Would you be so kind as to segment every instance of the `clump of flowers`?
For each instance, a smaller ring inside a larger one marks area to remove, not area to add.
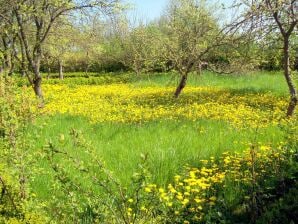
[[[223,154],[217,161],[213,156],[208,160],[201,160],[200,168],[194,168],[186,167],[185,173],[175,176],[174,182],[165,187],[160,187],[150,184],[145,187],[144,191],[159,198],[164,213],[164,217],[167,217],[169,223],[204,223],[212,218],[221,219],[228,218],[225,216],[242,215],[253,212],[260,204],[265,203],[266,194],[274,194],[271,189],[275,189],[277,182],[282,179],[285,179],[285,171],[293,159],[295,154],[295,150],[287,150],[282,146],[275,148],[268,146],[252,146],[241,154],[228,152]]]
[[[128,84],[114,84],[102,86],[87,86],[83,85],[72,87],[62,84],[56,85],[44,85],[44,89],[47,96],[48,102],[43,111],[49,114],[64,113],[83,116],[88,118],[93,122],[111,122],[122,123],[145,122],[155,120],[175,120],[179,119],[196,120],[200,119],[223,120],[237,127],[266,127],[269,125],[277,125],[284,120],[284,112],[287,105],[287,99],[283,97],[278,97],[269,93],[265,94],[261,93],[249,94],[242,95],[238,93],[234,93],[228,90],[212,87],[190,87],[186,88],[184,94],[178,99],[174,99],[172,95],[174,87],[133,87]]]

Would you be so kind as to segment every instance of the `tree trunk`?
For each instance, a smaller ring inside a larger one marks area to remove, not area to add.
[[[13,72],[14,72],[15,64],[13,59],[11,57],[10,61],[10,65],[8,73],[9,76],[12,76]]]
[[[7,72],[8,71],[10,66],[9,62],[9,58],[8,53],[9,49],[7,41],[5,37],[3,35],[2,37],[2,44],[4,49],[3,54],[3,68],[4,72]]]
[[[38,76],[36,76],[33,81],[33,88],[36,95],[37,96],[42,99],[43,99],[43,95],[41,86],[42,78],[40,75]]]
[[[183,74],[185,75],[182,75],[180,82],[177,88],[176,89],[174,96],[177,98],[178,98],[180,94],[186,85],[187,78],[187,74]]]
[[[42,80],[42,78],[40,74],[40,67],[41,51],[38,51],[39,54],[37,55],[34,61],[33,72],[34,72],[33,87],[35,93],[37,97],[39,97],[43,102],[43,95],[41,86]]]
[[[39,97],[42,101],[43,103],[43,95],[41,87],[42,78],[40,74],[40,63],[42,55],[42,50],[41,45],[43,41],[44,41],[46,36],[45,35],[42,39],[41,35],[42,25],[36,25],[37,30],[36,31],[36,39],[37,43],[35,44],[33,54],[31,55],[30,49],[27,36],[24,30],[24,22],[21,15],[19,10],[20,10],[18,6],[14,11],[18,25],[19,31],[20,31],[20,35],[18,36],[20,40],[22,49],[22,54],[24,57],[23,53],[25,53],[31,72],[32,70],[34,75],[33,81],[28,72],[26,73],[29,81],[30,82],[37,97]],[[50,24],[49,27],[50,29]],[[26,67],[27,69],[27,64]]]
[[[289,105],[287,111],[287,116],[291,116],[294,114],[295,108],[297,104],[298,100],[296,88],[291,76],[290,62],[289,45],[289,37],[284,37],[284,49],[283,47],[284,55],[284,75],[289,89],[290,95],[290,100]]]
[[[15,61],[17,58],[19,61],[18,54],[18,53],[16,49],[16,41],[17,37],[15,36],[14,36],[11,42],[11,47],[10,45],[11,50],[10,55],[10,65],[8,75],[10,76],[14,73],[15,65],[16,64]]]
[[[197,71],[199,76],[201,76],[202,72],[202,65],[200,61],[197,69]]]
[[[59,79],[63,80],[64,79],[63,70],[63,64],[62,60],[59,60]]]
[[[22,77],[25,77],[26,75],[26,71],[22,69],[21,74]]]
[[[51,69],[49,65],[48,64],[47,75],[47,79],[51,78],[50,77]]]
[[[85,71],[85,75],[88,76],[89,62],[89,53],[87,50],[86,57],[86,64]]]
[[[21,53],[21,73],[22,77],[25,77],[27,74],[27,68],[26,59],[26,55],[23,43],[21,39],[20,39],[19,43],[20,41]]]
[[[85,70],[85,75],[88,76],[89,66],[89,64],[87,64]]]
[[[35,62],[33,70],[34,76],[33,81],[31,78],[29,74],[27,76],[30,83],[32,84],[35,95],[40,99],[41,99],[41,108],[43,105],[43,95],[41,86],[42,80],[42,76],[40,74],[40,61],[38,58],[36,62]]]

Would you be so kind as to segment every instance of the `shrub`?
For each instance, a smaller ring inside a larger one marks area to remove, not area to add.
[[[30,143],[25,140],[24,135],[25,127],[34,117],[34,102],[25,87],[20,89],[11,78],[0,76],[0,136],[0,209],[0,223],[44,223],[45,219],[39,213],[40,208],[35,200],[34,194],[30,192],[29,181],[30,178],[35,171],[33,165],[34,155],[27,152]]]
[[[175,180],[173,184],[169,184],[166,188],[159,188],[150,184],[143,190],[149,194],[153,193],[158,196],[162,205],[160,208],[167,223],[236,223],[242,221],[242,223],[255,223],[262,214],[266,213],[269,208],[267,204],[273,201],[277,201],[284,197],[287,191],[295,186],[297,174],[297,163],[296,151],[291,148],[284,146],[274,149],[269,146],[261,146],[257,147],[252,145],[250,149],[246,150],[243,154],[233,153],[224,153],[222,157],[217,161],[213,158],[201,161],[201,168],[186,168],[186,172],[180,175],[175,176]],[[287,197],[286,204],[294,204],[295,201],[289,202],[289,197]],[[289,208],[292,209],[298,205]]]

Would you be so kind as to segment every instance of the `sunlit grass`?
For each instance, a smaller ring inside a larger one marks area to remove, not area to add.
[[[223,152],[230,151],[236,151],[240,152],[248,148],[249,143],[254,141],[267,145],[278,145],[279,142],[284,140],[283,132],[276,127],[269,127],[260,131],[254,130],[244,130],[240,131],[233,128],[224,122],[203,120],[194,122],[188,121],[167,121],[153,122],[142,124],[113,124],[109,123],[91,124],[84,118],[61,115],[57,115],[46,119],[40,119],[32,130],[29,130],[32,136],[38,136],[33,139],[38,147],[42,147],[51,141],[55,144],[59,144],[59,139],[61,134],[65,135],[65,143],[70,153],[79,153],[72,151],[73,147],[70,140],[69,133],[72,128],[80,130],[85,138],[92,143],[107,166],[122,183],[128,184],[133,174],[138,168],[138,164],[140,161],[141,154],[148,154],[149,158],[149,166],[152,173],[154,182],[163,185],[167,183],[187,164],[192,166],[196,166],[200,159],[207,159],[211,156],[219,157]],[[48,194],[44,192],[50,182],[47,175],[41,176],[37,180],[38,191]],[[45,169],[49,169],[45,160],[39,161]]]
[[[195,73],[190,74],[187,85],[194,86],[201,86],[208,87],[206,86],[225,88],[225,89],[238,90],[242,91],[244,93],[266,93],[271,92],[278,95],[288,95],[288,89],[282,72],[266,72],[268,71],[260,72],[251,72],[247,74],[236,74],[230,75],[216,74],[206,71],[199,75]],[[150,86],[154,85],[159,86],[176,86],[179,81],[179,76],[175,73],[162,73],[164,74],[146,75],[144,74],[142,78],[135,77],[134,80],[133,85],[140,86]]]
[[[178,100],[172,97],[175,82],[171,81],[172,74],[163,75],[155,75],[151,77],[133,78],[129,83],[123,84],[101,85],[70,85],[71,81],[61,81],[56,85],[45,85],[46,100],[47,104],[43,111],[46,114],[38,118],[33,126],[29,127],[28,134],[30,138],[38,148],[43,147],[50,141],[59,146],[59,139],[61,135],[65,136],[64,146],[72,153],[79,157],[83,156],[79,151],[74,152],[69,133],[72,128],[81,131],[83,136],[91,143],[108,167],[123,184],[128,185],[133,174],[137,170],[141,154],[148,154],[150,171],[153,175],[153,182],[164,186],[171,181],[174,175],[180,172],[186,164],[196,167],[201,159],[207,159],[213,156],[217,158],[224,152],[241,152],[249,147],[249,143],[253,142],[275,146],[284,140],[284,134],[280,126],[287,100],[286,94],[287,90],[281,74],[255,74],[248,76],[220,76],[206,73],[200,77],[191,77],[188,85]],[[46,172],[36,178],[33,186],[40,196],[45,197],[50,195],[49,189],[51,184],[48,164],[45,159],[40,158],[39,162]]]
[[[112,84],[114,85],[96,86],[83,85],[74,87],[69,87],[66,85],[48,85],[44,86],[48,99],[47,103],[42,112],[48,114],[53,114],[58,113],[83,116],[87,118],[93,123],[104,122],[127,123],[140,123],[158,120],[174,120],[185,119],[194,121],[202,119],[219,120],[225,121],[236,127],[242,128],[251,127],[255,128],[260,127],[265,127],[272,124],[277,125],[282,121],[285,116],[285,111],[287,104],[287,99],[284,97],[278,97],[269,93],[243,93],[237,90],[228,90],[216,87],[187,87],[179,99],[175,99],[172,95],[174,88],[170,87],[133,87],[127,84]]]

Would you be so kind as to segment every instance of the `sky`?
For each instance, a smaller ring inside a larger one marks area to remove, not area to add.
[[[148,19],[149,21],[153,20],[157,18],[161,15],[169,0],[127,0],[128,3],[131,4],[134,9],[132,10],[132,14],[134,14],[138,17],[142,18],[143,19]]]
[[[135,17],[140,18],[151,21],[159,17],[162,13],[169,1],[170,0],[125,0],[134,7],[134,9],[131,14],[137,16]],[[220,2],[227,4],[231,3],[233,1],[231,0],[220,0]]]

